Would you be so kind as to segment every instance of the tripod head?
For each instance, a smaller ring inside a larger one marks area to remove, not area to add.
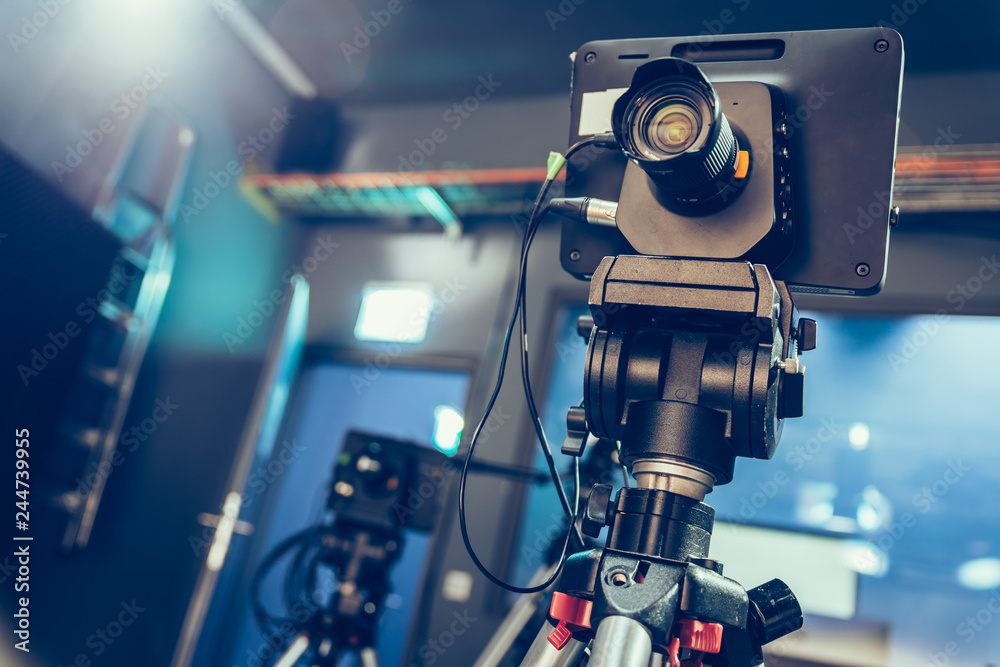
[[[584,386],[586,424],[596,436],[621,442],[621,457],[640,486],[666,490],[700,500],[716,485],[731,482],[736,456],[770,459],[776,448],[784,418],[802,416],[805,367],[798,360],[797,352],[815,347],[815,321],[798,317],[785,284],[773,282],[765,266],[738,262],[625,256],[603,260],[592,280],[590,298],[592,314]]]

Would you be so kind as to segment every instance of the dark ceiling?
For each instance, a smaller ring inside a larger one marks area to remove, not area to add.
[[[776,0],[728,0],[641,2],[614,2],[607,0],[507,0],[499,2],[446,2],[442,0],[258,0],[247,2],[327,95],[359,102],[393,102],[438,99],[467,95],[479,75],[491,75],[502,84],[505,94],[550,94],[568,90],[569,54],[586,41],[597,39],[692,35],[723,32],[727,34],[892,25],[903,35],[906,47],[906,69],[909,74],[961,70],[1000,70],[1000,4],[994,0],[945,1],[941,0],[845,0],[814,2],[780,2]],[[367,22],[372,38],[362,32]]]

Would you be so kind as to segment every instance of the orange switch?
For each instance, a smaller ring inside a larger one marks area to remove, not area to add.
[[[735,179],[742,179],[747,176],[750,164],[750,157],[748,151],[740,150],[738,153],[736,165]]]

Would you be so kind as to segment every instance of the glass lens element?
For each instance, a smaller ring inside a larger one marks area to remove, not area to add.
[[[648,125],[645,129],[646,138],[649,144],[661,151],[668,154],[675,154],[685,151],[693,145],[701,130],[701,121],[698,113],[685,102],[671,101],[660,105],[652,113]]]

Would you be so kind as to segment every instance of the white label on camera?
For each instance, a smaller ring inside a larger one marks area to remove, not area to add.
[[[611,122],[613,105],[620,96],[625,92],[628,88],[616,88],[598,92],[588,92],[583,94],[580,115],[578,136],[589,136],[612,130]]]

